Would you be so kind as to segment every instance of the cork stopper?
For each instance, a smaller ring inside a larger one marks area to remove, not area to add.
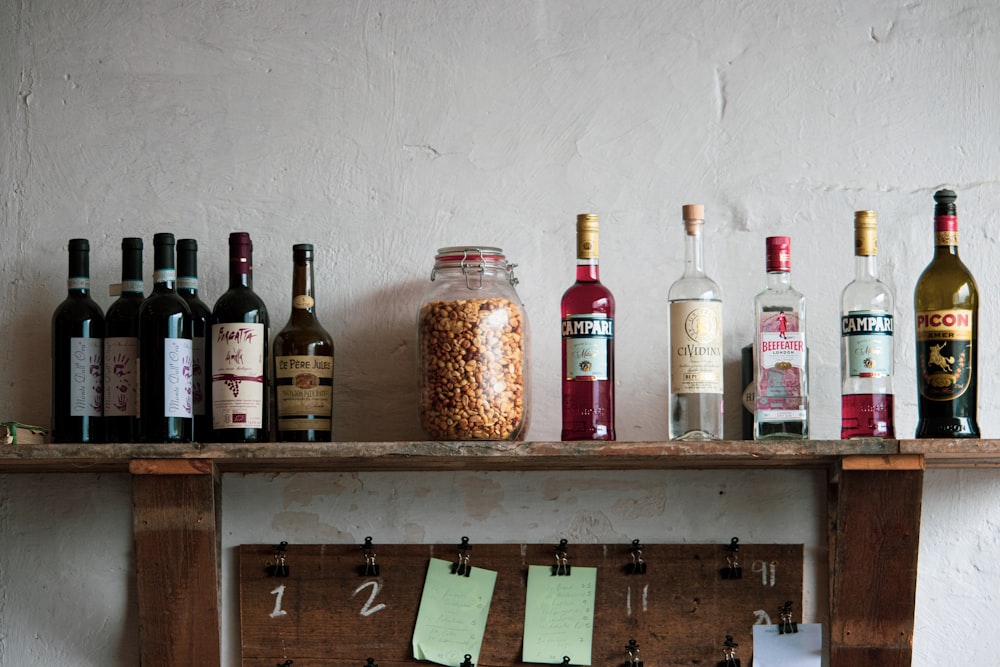
[[[692,221],[697,220],[702,221],[705,219],[704,212],[704,205],[700,204],[687,204],[682,207],[683,221]]]

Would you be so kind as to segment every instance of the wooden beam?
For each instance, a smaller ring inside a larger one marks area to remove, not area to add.
[[[866,667],[907,666],[911,664],[918,549],[923,483],[923,462],[910,461],[910,466],[876,469],[848,465],[841,468],[831,491],[831,610],[830,649],[831,667]]]
[[[211,464],[204,471],[190,466],[172,470],[140,462],[132,462],[129,467],[133,472],[133,511],[141,660],[142,667],[167,667],[179,665],[217,667],[221,661],[219,526],[219,478]]]

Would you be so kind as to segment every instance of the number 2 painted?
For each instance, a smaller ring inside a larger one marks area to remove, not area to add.
[[[368,586],[372,588],[370,596],[362,607],[360,615],[364,617],[370,616],[384,609],[386,605],[381,603],[371,606],[377,596],[380,589],[379,585],[377,581],[367,581],[356,589],[352,595],[352,597],[356,595]]]

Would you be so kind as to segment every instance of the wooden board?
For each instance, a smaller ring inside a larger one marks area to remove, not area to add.
[[[797,620],[801,620],[802,599],[803,545],[739,545],[743,579],[724,580],[719,571],[728,566],[726,545],[642,545],[646,575],[627,575],[631,544],[571,545],[567,547],[571,566],[598,567],[592,664],[617,666],[625,662],[625,646],[634,638],[644,664],[666,667],[716,664],[722,657],[722,645],[729,634],[740,644],[737,654],[747,665],[751,654],[752,626],[766,614],[777,623],[779,608],[792,600]],[[289,577],[270,577],[266,565],[273,560],[275,545],[242,545],[239,551],[241,640],[244,667],[274,667],[292,659],[294,667],[344,665],[363,667],[370,656],[379,667],[413,664],[411,641],[429,558],[457,561],[456,545],[383,545],[376,548],[380,577],[362,577],[363,551],[356,545],[288,545],[286,560]],[[528,565],[553,565],[555,545],[472,545],[471,565],[495,570],[498,574],[479,665],[494,667],[520,666]],[[775,574],[771,584],[771,563]]]

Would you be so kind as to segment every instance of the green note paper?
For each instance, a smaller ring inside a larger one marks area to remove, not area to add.
[[[572,567],[570,576],[553,576],[551,566],[534,565],[529,567],[524,627],[523,662],[560,664],[567,655],[572,665],[591,665],[591,658],[597,569],[590,567]]]
[[[455,575],[451,573],[452,564],[442,559],[431,559],[423,588],[412,642],[413,654],[416,659],[457,667],[463,662],[466,654],[470,654],[473,665],[477,663],[482,643],[497,573],[473,566],[469,577]]]

